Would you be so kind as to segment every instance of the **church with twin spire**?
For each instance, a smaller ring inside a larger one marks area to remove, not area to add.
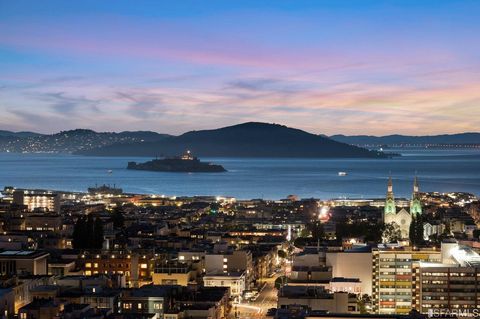
[[[385,206],[383,215],[385,224],[394,223],[399,226],[402,238],[407,239],[409,236],[410,225],[413,217],[417,216],[422,214],[422,206],[420,198],[418,180],[416,176],[414,181],[412,197],[410,201],[410,207],[408,212],[405,208],[401,208],[398,212],[395,200],[393,190],[393,182],[390,176],[388,183]]]

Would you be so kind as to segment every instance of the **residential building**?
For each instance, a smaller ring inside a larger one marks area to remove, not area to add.
[[[60,194],[47,191],[39,190],[15,190],[13,193],[13,203],[19,205],[23,205],[27,206],[29,211],[33,211],[37,209],[41,209],[53,212],[60,213]]]
[[[22,250],[8,250],[0,253],[0,274],[3,275],[26,274],[35,275],[45,275],[48,273],[47,268],[47,258],[50,254],[45,252],[40,251]]]
[[[204,287],[226,287],[230,288],[230,295],[236,299],[240,299],[244,292],[246,288],[246,279],[245,272],[239,272],[225,273],[208,273],[203,277]]]
[[[153,284],[158,285],[176,285],[185,286],[189,285],[196,284],[196,272],[193,268],[191,264],[186,263],[174,262],[162,262],[156,264],[154,270],[152,277]]]
[[[373,250],[373,277],[372,300],[374,312],[382,314],[407,314],[411,309],[416,307],[414,291],[419,288],[415,286],[416,280],[416,270],[419,266],[420,262],[441,262],[441,251],[430,249],[414,250],[409,247],[381,246],[383,247]]]
[[[334,313],[348,313],[349,297],[349,293],[341,292],[330,293],[325,288],[317,286],[292,286],[288,285],[281,288],[278,293],[278,308],[286,308],[292,305],[298,305],[308,307],[313,310],[322,310]]]

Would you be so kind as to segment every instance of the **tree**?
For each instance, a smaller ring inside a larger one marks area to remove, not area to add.
[[[308,237],[310,236],[310,232],[307,228],[303,228],[300,233],[299,236],[300,237]]]
[[[72,236],[72,245],[74,249],[80,249],[84,248],[85,244],[85,235],[86,229],[85,220],[83,216],[78,218],[74,226],[74,228]]]
[[[114,228],[123,228],[124,226],[125,218],[122,210],[121,207],[118,206],[114,208],[112,216],[112,220]]]
[[[359,237],[363,237],[367,241],[373,242],[377,242],[381,241],[383,231],[385,227],[383,223],[372,223],[364,221],[349,223],[347,221],[343,221],[336,224],[336,236],[338,240],[343,240],[344,238]]]
[[[450,220],[448,220],[444,223],[445,227],[444,230],[444,234],[447,236],[451,235],[451,227]]]
[[[301,237],[299,237],[295,239],[293,245],[298,248],[303,248],[306,244],[307,238]]]
[[[409,230],[409,235],[410,243],[413,245],[422,245],[424,242],[424,234],[423,223],[423,219],[421,215],[416,215],[418,216],[413,216],[411,222]]]
[[[358,296],[357,303],[359,310],[360,314],[366,314],[368,313],[366,305],[371,303],[371,300],[368,294],[364,294],[360,296]]]
[[[415,227],[416,231],[416,243],[417,245],[421,245],[424,244],[424,219],[422,215],[418,215],[416,218],[416,223]]]
[[[480,229],[475,229],[473,232],[473,236],[476,240],[477,239],[480,237]]]
[[[103,224],[100,218],[97,218],[95,221],[90,213],[87,217],[83,216],[78,218],[74,226],[72,237],[72,245],[74,249],[100,249],[102,248],[104,233],[103,228]]]
[[[94,221],[92,213],[87,215],[86,226],[86,237],[87,235],[86,242],[86,247],[83,247],[89,249],[96,247],[95,246],[94,227]]]
[[[325,233],[323,225],[321,222],[318,221],[312,224],[308,224],[307,227],[310,231],[314,240],[321,240],[325,238]]]
[[[287,277],[285,276],[281,276],[279,277],[275,280],[274,285],[276,289],[280,289],[281,287],[287,283]]]
[[[393,223],[386,224],[382,235],[382,242],[387,243],[397,242],[397,241],[401,240],[401,233],[400,228],[396,223],[392,222]]]
[[[103,245],[104,238],[104,234],[103,223],[102,221],[98,216],[95,220],[93,229],[93,233],[94,241],[93,248],[97,249],[101,249]]]

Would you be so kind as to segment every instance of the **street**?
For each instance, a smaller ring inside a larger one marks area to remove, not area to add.
[[[266,283],[265,287],[261,291],[255,301],[249,302],[243,302],[239,304],[234,305],[233,310],[234,314],[237,310],[237,318],[246,318],[244,319],[253,318],[264,318],[269,308],[277,308],[277,290],[274,286],[274,282],[279,277],[278,273],[274,277],[270,278],[265,278],[261,281]]]

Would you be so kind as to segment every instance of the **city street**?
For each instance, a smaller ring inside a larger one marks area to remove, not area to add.
[[[237,318],[264,318],[269,308],[276,308],[277,304],[277,290],[274,286],[274,282],[279,277],[278,273],[274,277],[262,279],[262,282],[266,283],[265,287],[261,291],[255,301],[249,302],[243,302],[239,304],[234,305],[233,309],[237,311]]]

